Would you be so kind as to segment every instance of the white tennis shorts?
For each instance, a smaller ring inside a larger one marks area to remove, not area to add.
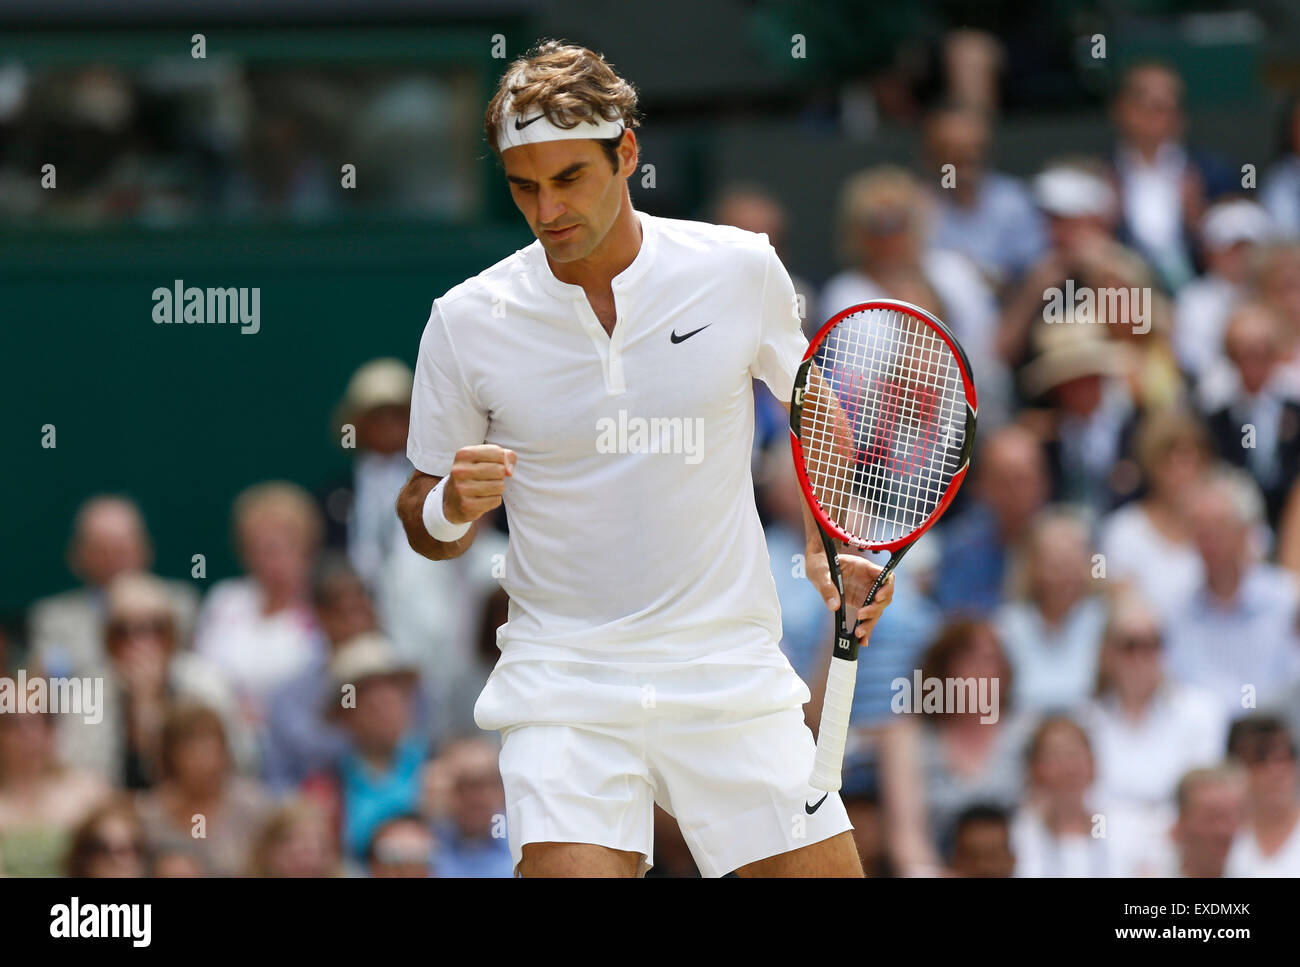
[[[720,877],[744,865],[826,839],[852,828],[838,793],[832,793],[810,814],[806,808],[824,796],[808,784],[816,748],[800,707],[808,692],[790,669],[705,666],[656,673],[566,662],[523,662],[496,669],[475,709],[479,726],[502,731],[500,767],[506,793],[508,838],[517,870],[524,844],[535,842],[589,843],[642,854],[641,874],[653,864],[653,806],[657,803],[676,819],[700,871],[705,877]]]

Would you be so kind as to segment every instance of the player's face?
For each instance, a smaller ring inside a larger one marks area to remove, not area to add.
[[[635,137],[628,131],[619,149],[619,170],[614,171],[601,144],[589,139],[551,141],[517,146],[503,152],[502,159],[514,201],[550,258],[556,262],[571,262],[588,257],[599,248],[617,218],[626,189],[626,179],[636,167]]]

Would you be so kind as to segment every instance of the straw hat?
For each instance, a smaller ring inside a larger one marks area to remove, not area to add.
[[[413,373],[405,363],[396,358],[381,358],[367,362],[357,369],[351,378],[336,411],[338,424],[355,422],[356,418],[368,411],[387,405],[409,406],[413,385]]]
[[[1117,376],[1123,372],[1124,358],[1123,348],[1104,337],[1094,325],[1064,322],[1051,325],[1043,333],[1039,341],[1040,352],[1022,371],[1021,379],[1024,390],[1029,397],[1038,397],[1063,384],[1087,376]]]

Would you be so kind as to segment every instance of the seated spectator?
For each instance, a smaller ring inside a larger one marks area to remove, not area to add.
[[[1112,159],[1120,192],[1122,216],[1121,237],[1131,240],[1156,269],[1166,290],[1174,293],[1193,277],[1196,269],[1192,236],[1208,201],[1237,186],[1232,171],[1208,156],[1189,150],[1183,142],[1183,81],[1175,69],[1165,63],[1146,61],[1133,64],[1125,70],[1111,110],[1118,138]]]
[[[1169,646],[1169,668],[1173,678],[1211,690],[1231,719],[1240,718],[1246,710],[1281,702],[1300,679],[1300,645],[1296,634],[1300,594],[1292,574],[1260,560],[1252,538],[1262,520],[1263,504],[1252,481],[1238,470],[1218,470],[1191,498],[1188,521],[1205,569],[1203,583],[1182,600],[1159,603],[1167,608],[1166,640]]]
[[[382,822],[375,830],[366,851],[367,870],[370,876],[376,878],[428,878],[433,868],[436,852],[434,836],[428,825],[420,816],[412,814],[393,817]]]
[[[1300,792],[1296,741],[1281,718],[1269,715],[1259,715],[1236,722],[1229,735],[1228,750],[1231,757],[1245,766],[1247,780],[1247,808],[1245,822],[1234,843],[1226,864],[1226,875],[1234,877],[1300,877]]]
[[[29,610],[29,654],[33,663],[52,677],[90,676],[100,674],[107,662],[102,635],[104,624],[104,591],[118,574],[147,571],[152,565],[153,552],[143,519],[137,505],[125,497],[97,496],[82,503],[76,514],[68,554],[68,567],[82,583],[82,587],[39,600]],[[183,646],[188,644],[198,607],[198,594],[189,583],[169,580],[165,585],[177,618],[177,641]]]
[[[353,464],[346,478],[328,490],[322,504],[326,547],[345,550],[354,568],[371,587],[379,578],[384,563],[395,543],[405,543],[399,522],[393,509],[397,496],[413,469],[406,455],[413,373],[402,360],[383,358],[369,361],[355,371],[335,412],[334,431],[353,456]],[[345,434],[345,425],[353,428],[351,436]]]
[[[1087,529],[1079,515],[1066,507],[1042,511],[1031,525],[1019,593],[998,611],[995,621],[1014,674],[1016,685],[1015,701],[1018,708],[1037,710],[1074,708],[1086,701],[1099,654],[1106,609],[1094,586]]]
[[[377,826],[387,819],[417,810],[421,793],[421,770],[429,745],[426,736],[413,727],[417,673],[399,657],[389,640],[376,633],[365,633],[342,645],[330,662],[332,689],[328,704],[346,732],[348,748],[332,768],[310,777],[303,785],[304,794],[323,805],[339,833],[345,864],[363,864],[367,846]]]
[[[247,875],[262,878],[327,878],[339,875],[338,850],[328,818],[316,804],[302,800],[290,800],[274,810],[256,833],[252,844],[250,865]]]
[[[1018,369],[1038,342],[1048,317],[1045,313],[1049,296],[1056,289],[1063,297],[1069,281],[1079,290],[1099,288],[1098,267],[1132,253],[1112,238],[1117,206],[1114,191],[1101,166],[1090,158],[1064,158],[1049,162],[1033,181],[1034,200],[1046,221],[1049,246],[1009,291],[1002,307],[997,343],[1002,360]]]
[[[122,797],[108,799],[91,812],[74,830],[64,866],[66,876],[77,878],[140,878],[146,875],[148,855],[142,824],[130,799]]]
[[[274,792],[285,792],[296,787],[310,775],[331,768],[347,749],[347,737],[334,717],[327,713],[333,696],[328,662],[343,644],[364,633],[378,630],[373,603],[362,579],[342,553],[330,551],[322,559],[313,573],[312,594],[317,626],[324,641],[306,668],[274,689],[269,699],[262,776]]]
[[[1278,322],[1281,344],[1279,355],[1280,381],[1292,396],[1300,395],[1300,243],[1263,245],[1256,254],[1251,272],[1252,288],[1259,301],[1271,308]]]
[[[1106,580],[1128,585],[1149,601],[1173,600],[1189,593],[1202,579],[1201,559],[1194,546],[1187,516],[1188,499],[1204,479],[1211,464],[1211,452],[1207,434],[1199,419],[1186,409],[1164,408],[1144,414],[1136,432],[1135,455],[1144,488],[1143,497],[1120,506],[1101,521],[1098,545],[1103,556]]]
[[[957,817],[951,837],[948,865],[949,875],[961,877],[987,877],[1008,878],[1014,875],[1016,859],[1011,847],[1009,815],[1002,807],[976,804],[965,809]]]
[[[965,349],[980,390],[981,419],[986,426],[999,425],[1008,418],[1009,385],[1006,371],[996,353],[997,307],[992,293],[974,264],[959,253],[926,246],[931,215],[929,199],[920,183],[903,168],[882,166],[855,174],[842,189],[838,213],[841,253],[848,267],[828,281],[822,292],[820,317],[825,321],[847,307],[880,298],[900,299],[928,310],[949,325]]]
[[[1020,276],[1046,249],[1046,236],[1042,219],[1025,187],[1016,179],[987,167],[990,139],[989,121],[984,112],[965,106],[947,106],[934,111],[926,121],[924,135],[927,175],[934,177],[935,224],[932,239],[936,247],[961,253],[978,265],[994,287],[999,289]],[[953,166],[953,181],[943,179],[946,164]]]
[[[1229,463],[1249,471],[1264,494],[1270,525],[1277,526],[1292,484],[1300,477],[1300,401],[1286,384],[1281,369],[1283,351],[1280,322],[1271,309],[1260,303],[1241,304],[1231,315],[1224,336],[1224,350],[1232,369],[1231,379],[1219,385],[1206,400],[1209,429],[1219,456]]]
[[[1142,815],[1110,803],[1103,804],[1093,788],[1094,761],[1086,733],[1073,719],[1053,716],[1042,721],[1033,734],[1027,753],[1028,788],[1025,801],[1012,822],[1011,831],[1017,877],[1104,877],[1154,875],[1158,862],[1154,847],[1156,828]]]
[[[474,719],[474,708],[501,653],[497,643],[497,631],[508,619],[509,595],[498,586],[482,604],[475,651],[472,660],[452,684],[450,690],[450,708],[445,719],[452,735],[470,734],[478,729]]]
[[[1081,716],[1096,756],[1098,792],[1105,800],[1148,811],[1154,820],[1166,817],[1180,778],[1192,768],[1212,766],[1221,760],[1228,725],[1219,702],[1201,689],[1169,680],[1163,668],[1164,640],[1158,615],[1138,598],[1124,595],[1110,609],[1097,675],[1096,696]]]
[[[1064,322],[1044,330],[1039,353],[1023,370],[1022,379],[1027,395],[1046,404],[1040,415],[1055,500],[1078,504],[1095,514],[1104,513],[1134,493],[1137,483],[1133,468],[1127,462],[1139,414],[1123,377],[1124,360],[1121,348],[1098,333],[1095,326]]]
[[[1300,94],[1293,94],[1283,106],[1279,158],[1266,172],[1261,183],[1261,199],[1283,237],[1293,240],[1300,239]]]
[[[217,876],[239,876],[245,873],[255,832],[270,811],[271,803],[258,785],[232,774],[232,763],[223,722],[216,712],[200,704],[188,703],[170,707],[163,724],[159,750],[160,782],[152,791],[142,794],[137,805],[147,841],[155,851],[190,846],[201,856],[204,866]]]
[[[196,633],[196,651],[217,666],[228,678],[239,696],[245,720],[255,731],[263,728],[266,699],[272,689],[308,667],[318,647],[314,618],[310,606],[310,573],[320,540],[321,522],[314,502],[299,486],[284,482],[268,482],[248,488],[237,497],[233,514],[236,545],[248,576],[219,581],[206,595]]]
[[[442,750],[434,766],[439,776],[437,783],[443,791],[441,798],[443,805],[434,827],[438,842],[437,873],[439,877],[483,878],[508,878],[513,876],[513,862],[505,830],[505,795],[497,763],[498,745],[491,739],[479,735],[450,741]]]
[[[1013,559],[1025,539],[1031,519],[1046,503],[1048,491],[1048,473],[1042,449],[1033,433],[1013,424],[996,431],[983,442],[973,463],[975,503],[951,522],[945,521],[938,530],[942,546],[933,587],[936,601],[947,612],[960,611],[988,615],[1002,602],[1013,570]]]
[[[935,875],[941,870],[936,839],[966,807],[979,803],[1014,809],[1022,792],[1022,754],[1030,718],[1013,713],[1014,684],[1011,670],[995,631],[986,623],[958,618],[947,625],[927,651],[921,666],[922,681],[939,680],[946,693],[960,687],[964,706],[925,713],[924,718],[900,714],[881,745],[881,771],[887,819],[895,864],[903,875]],[[997,697],[987,716],[971,698],[970,687],[985,688],[985,698]],[[913,697],[914,710],[920,709],[921,696]]]
[[[1195,878],[1217,878],[1227,876],[1226,864],[1244,817],[1246,796],[1243,775],[1234,767],[1217,767],[1191,770],[1179,780],[1176,793],[1177,817],[1168,836],[1169,857],[1167,866],[1159,875]]]
[[[0,876],[57,876],[73,830],[108,794],[109,788],[93,773],[61,766],[55,751],[55,714],[35,712],[0,712]]]
[[[253,739],[242,724],[236,699],[222,674],[198,654],[178,649],[179,620],[165,582],[147,574],[122,574],[107,588],[104,638],[109,665],[103,670],[104,691],[102,720],[90,724],[80,716],[62,716],[59,723],[60,749],[66,760],[92,770],[118,789],[139,790],[151,787],[160,775],[158,758],[162,725],[168,704],[185,698],[200,701],[222,714],[236,760],[245,764],[253,759]]]
[[[1273,230],[1268,214],[1257,203],[1241,198],[1235,198],[1214,204],[1205,214],[1200,232],[1206,267],[1205,274],[1189,282],[1179,291],[1174,311],[1173,341],[1179,362],[1193,377],[1199,377],[1220,354],[1228,317],[1247,291],[1251,265],[1259,246],[1269,241]]]

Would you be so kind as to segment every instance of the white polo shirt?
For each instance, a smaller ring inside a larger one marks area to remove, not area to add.
[[[797,366],[805,349],[792,281],[766,237],[729,227],[637,214],[644,234],[634,262],[611,282],[618,316],[612,337],[601,327],[581,287],[556,280],[537,241],[436,299],[419,348],[407,455],[419,471],[447,476],[458,448],[484,442],[514,450],[519,460],[503,496],[511,533],[502,583],[511,600],[509,619],[499,634],[502,666],[539,659],[664,669],[708,662],[790,669],[779,649],[780,611],[753,493],[750,465],[753,431],[752,376],[763,379],[780,400],[788,402]]]

